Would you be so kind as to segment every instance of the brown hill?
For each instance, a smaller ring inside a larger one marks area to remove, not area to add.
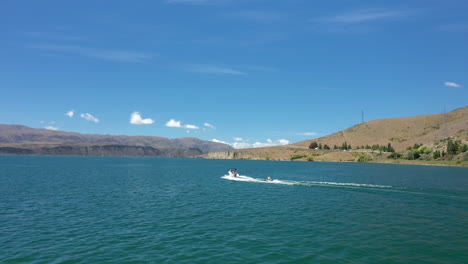
[[[466,143],[468,140],[468,106],[446,113],[421,115],[409,117],[390,118],[378,119],[358,124],[346,129],[323,137],[301,141],[291,144],[294,146],[307,148],[314,140],[318,143],[326,144],[332,148],[335,145],[340,146],[345,142],[355,148],[358,146],[379,144],[380,145],[386,145],[390,142],[397,151],[401,151],[417,143],[421,143],[432,147],[439,141],[444,138],[451,137]]]
[[[407,117],[378,119],[359,124],[338,132],[319,138],[301,141],[290,145],[271,147],[210,152],[205,157],[219,159],[301,160],[330,161],[358,161],[363,157],[376,162],[389,162],[423,164],[436,164],[468,166],[468,156],[465,152],[455,157],[451,157],[449,161],[441,160],[396,160],[387,158],[388,154],[382,155],[377,151],[357,149],[358,146],[378,144],[385,147],[389,142],[398,151],[404,151],[407,147],[416,144],[423,144],[435,150],[447,151],[447,144],[443,139],[450,137],[456,140],[461,140],[464,144],[468,143],[468,106],[447,113],[437,114],[431,114]],[[331,147],[335,145],[340,146],[345,142],[353,148],[349,151],[334,150],[308,149],[309,145],[314,141]]]

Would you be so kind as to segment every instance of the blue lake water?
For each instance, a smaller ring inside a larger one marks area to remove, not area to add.
[[[27,156],[0,156],[0,263],[468,263],[468,168],[382,164],[318,162],[293,162],[172,158]],[[224,177],[230,167],[235,167],[243,177],[236,179]],[[273,182],[262,181],[269,176],[273,177]]]

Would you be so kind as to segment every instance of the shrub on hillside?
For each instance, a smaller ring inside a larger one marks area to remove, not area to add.
[[[314,141],[315,142],[313,142],[309,145],[309,149],[314,149],[318,148],[318,143]]]
[[[357,159],[356,160],[356,161],[361,162],[368,162],[373,160],[372,156],[366,153],[360,153]]]
[[[300,159],[305,157],[308,155],[302,154],[293,154],[292,156],[291,154],[290,160]]]
[[[402,157],[402,154],[397,152],[393,152],[387,157],[393,159],[398,159]]]

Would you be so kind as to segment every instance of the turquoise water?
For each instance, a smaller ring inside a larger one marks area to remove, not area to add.
[[[312,162],[293,162],[167,158],[14,156],[0,156],[0,263],[468,263],[468,168],[352,163]],[[225,176],[230,167],[236,167],[243,177],[234,179]],[[273,177],[273,182],[262,181],[269,176]]]

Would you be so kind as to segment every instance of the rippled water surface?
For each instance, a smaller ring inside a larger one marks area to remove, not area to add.
[[[0,263],[468,263],[468,168],[349,163],[218,160],[174,158],[7,156],[0,156]],[[230,167],[236,167],[241,175],[238,179],[226,175]],[[264,181],[269,175],[275,180]]]

